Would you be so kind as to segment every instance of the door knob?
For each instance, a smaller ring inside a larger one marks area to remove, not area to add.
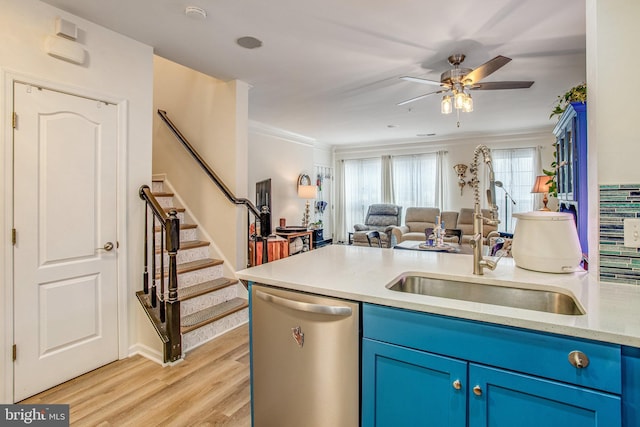
[[[453,388],[457,390],[460,390],[461,388],[461,384],[460,380],[456,379],[452,384]]]
[[[98,248],[95,250],[101,250],[110,251],[114,248],[114,244],[111,242],[106,242],[102,248]]]
[[[477,385],[473,387],[473,393],[478,396],[481,396],[482,394],[482,390],[480,386],[478,385]]]

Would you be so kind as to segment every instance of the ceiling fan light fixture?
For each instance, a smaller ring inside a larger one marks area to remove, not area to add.
[[[453,108],[452,107],[452,100],[450,95],[446,95],[442,97],[441,106],[441,113],[444,114],[448,114],[452,113]]]
[[[462,109],[464,105],[465,100],[467,96],[463,91],[459,91],[461,92],[456,92],[454,96],[454,105],[455,109]]]
[[[464,99],[462,110],[464,112],[472,112],[473,110],[473,102],[472,98],[470,94],[466,94],[465,101]]]

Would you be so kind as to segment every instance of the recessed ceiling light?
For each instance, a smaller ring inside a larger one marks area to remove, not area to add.
[[[185,15],[192,18],[201,19],[206,19],[207,15],[207,12],[203,9],[199,7],[195,6],[187,6],[184,11]]]
[[[420,137],[431,137],[436,135],[436,133],[425,133],[423,134],[418,134],[415,136]]]
[[[245,37],[238,38],[236,41],[237,44],[242,47],[248,49],[253,49],[258,48],[262,46],[262,41],[254,37],[250,36],[243,36]]]

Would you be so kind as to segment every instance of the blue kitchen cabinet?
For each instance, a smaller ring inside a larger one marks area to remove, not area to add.
[[[507,427],[516,426],[520,427],[617,426],[621,425],[620,397],[618,396],[548,380],[476,364],[469,364],[469,427]]]
[[[588,207],[587,154],[587,103],[574,102],[569,104],[560,118],[553,131],[556,138],[556,150],[557,172],[556,177],[559,211],[570,213],[574,216],[582,252],[588,255]]]
[[[467,363],[458,360],[364,338],[362,346],[363,361],[362,368],[362,397],[363,403],[362,426],[378,426],[411,427],[425,424],[425,420],[429,420],[429,427],[464,427],[466,423],[466,392],[462,385],[467,375]]]
[[[640,365],[639,353],[629,350],[622,352],[621,346],[497,325],[368,304],[363,305],[362,384],[362,427],[409,426],[413,425],[488,427],[578,426],[637,427],[637,380],[623,379],[623,375],[636,375]],[[581,368],[569,363],[569,354],[577,349],[589,357],[589,365]]]

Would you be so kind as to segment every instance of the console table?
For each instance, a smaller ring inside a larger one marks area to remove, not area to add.
[[[313,249],[313,240],[312,238],[313,230],[306,230],[308,231],[294,232],[280,232],[276,231],[276,235],[287,240],[288,245],[297,238],[300,237],[303,242],[303,246],[300,251],[293,252],[289,250],[289,255],[292,255],[296,253],[308,251]]]

